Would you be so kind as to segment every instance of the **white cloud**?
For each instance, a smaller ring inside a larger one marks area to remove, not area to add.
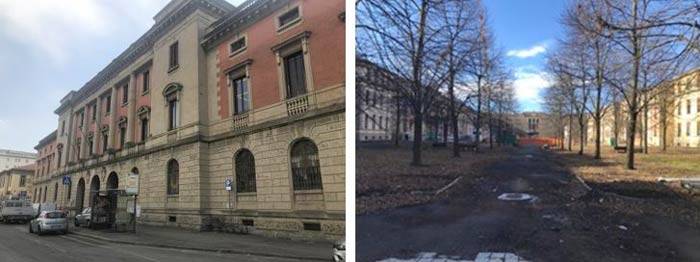
[[[541,91],[552,85],[547,74],[547,73],[532,66],[526,66],[524,67],[520,67],[516,69],[514,75],[515,77],[514,86],[517,99],[523,102],[531,102],[542,103],[542,98],[540,95]]]
[[[520,58],[525,58],[534,57],[538,55],[547,51],[547,44],[538,44],[536,45],[531,47],[527,49],[520,49],[510,50],[505,54],[510,57],[514,56]]]

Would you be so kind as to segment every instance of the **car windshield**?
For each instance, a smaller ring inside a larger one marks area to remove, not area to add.
[[[64,218],[66,217],[65,213],[61,212],[50,212],[46,213],[45,217],[51,219]]]
[[[84,215],[85,214],[87,214],[91,213],[91,209],[89,208],[87,208],[83,210]]]

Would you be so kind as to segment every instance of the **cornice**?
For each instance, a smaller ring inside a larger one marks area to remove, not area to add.
[[[236,33],[243,31],[244,29],[258,21],[270,15],[291,1],[292,0],[249,0],[239,6],[238,10],[231,12],[210,26],[207,31],[208,31],[201,43],[202,46],[206,51],[214,47],[220,43],[230,35]]]
[[[192,13],[197,10],[201,10],[215,17],[222,17],[231,9],[223,8],[222,5],[210,0],[191,0],[185,4],[179,9],[172,12],[170,16],[163,19],[154,25],[143,35],[138,40],[132,44],[108,65],[76,92],[75,96],[71,99],[70,104],[75,105],[93,93],[115,77],[142,56],[152,49],[156,41],[177,25],[186,19]],[[55,111],[59,112],[59,109],[64,109],[63,104]]]

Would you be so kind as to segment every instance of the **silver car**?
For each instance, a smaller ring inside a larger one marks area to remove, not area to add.
[[[91,208],[89,207],[87,208],[86,208],[80,213],[75,216],[74,224],[77,228],[83,225],[88,227],[90,226],[91,216]]]
[[[51,232],[57,232],[62,234],[66,234],[68,229],[68,222],[66,213],[59,211],[42,211],[37,218],[33,219],[29,224],[29,233],[36,233],[40,235]]]

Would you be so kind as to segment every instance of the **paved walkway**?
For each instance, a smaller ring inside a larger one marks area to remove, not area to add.
[[[357,235],[357,261],[473,261],[482,252],[510,253],[528,261],[638,261],[697,261],[689,250],[700,250],[700,243],[673,243],[671,234],[665,234],[636,215],[630,215],[598,204],[599,198],[589,194],[586,188],[568,171],[552,161],[553,154],[534,147],[523,147],[510,152],[505,160],[485,167],[485,174],[479,178],[467,177],[451,190],[449,198],[431,203],[388,210],[378,213],[359,216],[356,221]],[[496,199],[499,195],[511,192],[527,193],[536,197],[534,201],[503,201]],[[678,226],[684,231],[697,234],[700,230],[682,226]]]
[[[200,251],[207,251],[223,253],[240,254],[286,258],[294,258],[307,261],[312,260],[328,261],[332,256],[332,244],[327,242],[301,241],[271,238],[257,235],[244,235],[228,233],[210,232],[197,232],[174,228],[139,225],[136,233],[117,233],[104,230],[93,230],[85,228],[75,228],[72,233],[82,236],[113,243],[145,246],[162,247]]]

